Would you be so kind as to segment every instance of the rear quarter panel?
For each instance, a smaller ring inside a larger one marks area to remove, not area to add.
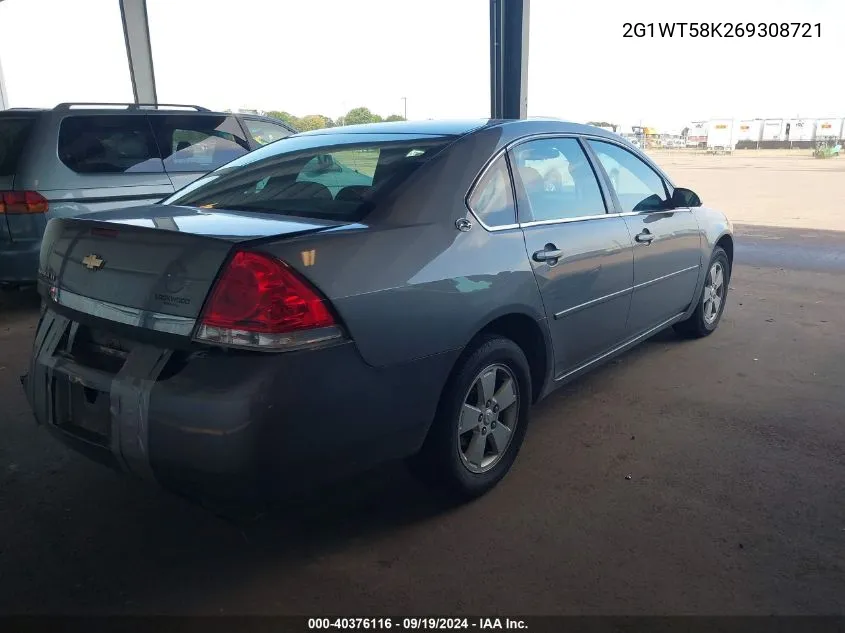
[[[482,134],[460,141],[418,171],[408,182],[400,195],[372,213],[363,224],[288,241],[264,244],[261,248],[281,257],[314,283],[331,301],[366,362],[377,367],[396,364],[464,347],[481,328],[500,315],[521,312],[544,324],[544,312],[520,229],[489,233],[475,221],[468,232],[457,231],[455,221],[459,218],[471,218],[463,200],[468,189],[499,141],[498,133]]]

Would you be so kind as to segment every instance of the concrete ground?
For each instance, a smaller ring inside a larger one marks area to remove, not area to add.
[[[143,613],[380,614],[401,612],[504,614],[812,614],[845,612],[845,258],[845,233],[766,226],[738,226],[737,263],[723,321],[714,336],[689,343],[667,332],[550,397],[535,409],[532,426],[514,470],[493,493],[465,507],[445,507],[394,464],[312,494],[250,525],[232,524],[171,496],[148,489],[69,452],[33,424],[17,381],[28,355],[37,307],[30,295],[0,298],[0,613]],[[713,199],[743,179],[734,173],[715,175],[692,164],[666,167],[682,183]],[[768,210],[738,212],[737,216],[765,218]],[[822,219],[838,223],[841,206]]]
[[[813,158],[811,150],[738,150],[730,155],[707,155],[690,151],[656,150],[649,153],[668,173],[677,186],[690,188],[698,193],[706,205],[725,210],[735,223],[798,228],[812,228],[845,231],[845,158],[821,160]]]

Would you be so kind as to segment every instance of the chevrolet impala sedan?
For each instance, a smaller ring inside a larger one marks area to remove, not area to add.
[[[677,186],[657,165],[623,138],[597,128],[551,120],[479,121],[364,124],[299,134],[254,151],[197,180],[158,204],[49,221],[40,255],[39,288],[43,301],[29,372],[22,380],[37,422],[75,448],[118,469],[192,495],[273,493],[299,481],[370,467],[383,461],[404,458],[419,476],[464,499],[479,495],[494,487],[512,467],[529,426],[530,406],[557,388],[668,327],[687,337],[706,337],[717,328],[725,306],[734,249],[731,224],[721,212],[705,207],[694,192]]]

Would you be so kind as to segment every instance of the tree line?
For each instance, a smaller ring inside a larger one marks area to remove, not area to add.
[[[300,131],[307,131],[345,125],[372,123],[387,121],[404,121],[404,117],[398,114],[394,114],[384,117],[372,112],[368,107],[356,107],[335,120],[324,115],[318,114],[311,114],[299,117],[285,111],[266,111],[266,116],[279,119]]]

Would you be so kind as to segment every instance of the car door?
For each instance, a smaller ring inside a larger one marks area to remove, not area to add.
[[[623,341],[633,278],[632,244],[624,219],[608,209],[609,193],[598,178],[579,140],[573,136],[529,140],[509,149],[509,156],[517,192],[518,214],[527,250],[544,304],[555,352],[555,376],[561,377],[598,357]]]
[[[632,151],[610,141],[589,140],[589,144],[611,183],[612,190],[634,243],[634,281],[630,313],[627,328],[629,336],[636,336],[658,326],[686,310],[692,300],[701,267],[700,229],[690,208],[671,208],[671,192],[668,184],[657,170]]]
[[[205,174],[249,152],[251,148],[238,121],[231,115],[208,113],[197,113],[181,114],[153,114],[149,115],[166,172],[176,190],[180,189]]]

